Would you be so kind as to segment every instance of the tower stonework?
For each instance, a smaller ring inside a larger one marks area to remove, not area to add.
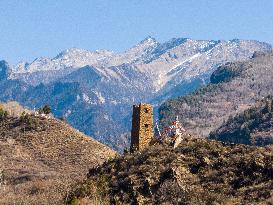
[[[147,147],[149,146],[149,144],[153,138],[153,109],[152,105],[148,104],[142,104],[141,102],[141,104],[133,106],[132,126],[131,135],[131,144],[130,151],[133,152],[138,150],[142,150]]]

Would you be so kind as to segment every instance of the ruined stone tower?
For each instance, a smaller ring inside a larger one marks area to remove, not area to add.
[[[153,137],[153,109],[152,105],[146,104],[142,104],[141,102],[141,104],[133,106],[132,126],[131,135],[131,144],[130,151],[133,152],[137,150],[142,150],[148,146],[151,141]]]

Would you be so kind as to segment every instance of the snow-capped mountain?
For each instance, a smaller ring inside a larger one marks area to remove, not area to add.
[[[120,54],[115,54],[114,52],[106,50],[89,51],[87,50],[76,48],[68,49],[62,52],[55,57],[51,59],[47,57],[41,57],[36,59],[31,63],[22,62],[13,67],[13,73],[19,74],[24,73],[31,73],[41,71],[51,71],[62,70],[70,68],[78,68],[83,67],[86,65],[92,65],[98,67],[104,67],[117,66],[126,63],[135,63],[139,61],[143,61],[148,54],[156,48],[159,44],[154,38],[148,37],[135,46],[131,48],[125,52]]]
[[[0,65],[0,88],[4,91],[0,95],[0,101],[15,100],[32,108],[36,108],[46,104],[50,104],[55,115],[65,117],[73,126],[103,142],[108,144],[115,148],[122,147],[127,141],[126,137],[130,130],[131,104],[145,101],[158,105],[166,99],[188,93],[207,83],[210,75],[218,66],[230,61],[244,60],[252,56],[255,51],[267,52],[272,50],[271,45],[262,42],[241,40],[220,41],[195,40],[184,38],[178,38],[162,43],[157,42],[154,38],[148,37],[123,53],[116,53],[105,50],[91,51],[75,48],[65,50],[53,58],[44,57],[36,59],[30,63],[22,62],[14,66],[8,66],[3,61]]]

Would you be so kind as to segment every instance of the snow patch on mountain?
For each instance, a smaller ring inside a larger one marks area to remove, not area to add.
[[[181,62],[180,62],[174,66],[168,71],[167,75],[174,75],[174,73],[176,73],[178,71],[177,68],[183,65],[183,64],[188,62],[188,63],[192,62],[192,60],[200,56],[201,55],[203,54],[199,53],[196,53],[198,54],[193,54],[195,55],[191,56],[183,61]]]
[[[99,103],[104,104],[105,102],[105,98],[103,97],[101,92],[94,91],[94,93],[98,99],[99,101]]]

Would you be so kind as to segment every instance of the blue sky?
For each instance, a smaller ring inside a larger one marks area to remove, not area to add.
[[[46,56],[53,57],[63,50],[73,47],[77,47],[91,50],[102,49],[113,50],[117,52],[123,51],[150,35],[154,37],[160,42],[168,40],[174,37],[187,37],[197,39],[224,39],[226,40],[235,38],[246,39],[253,39],[273,43],[273,0],[267,0],[148,0],[45,0],[0,0],[0,29],[1,33],[0,42],[0,59],[4,59],[14,64],[20,61],[27,61],[31,62],[35,57]]]

